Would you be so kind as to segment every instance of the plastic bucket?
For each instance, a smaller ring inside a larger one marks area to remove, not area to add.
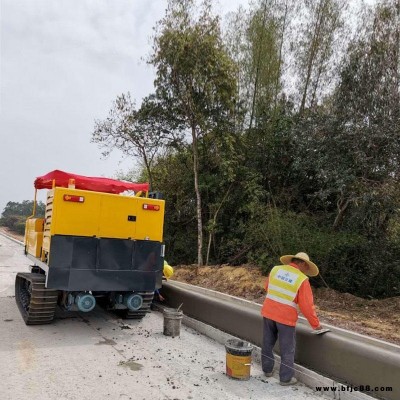
[[[164,326],[163,333],[165,336],[169,336],[173,337],[181,335],[180,334],[181,321],[183,317],[183,312],[172,309],[164,309],[163,313],[164,319]]]
[[[235,339],[231,339],[226,342],[225,346],[226,350],[226,374],[231,378],[241,380],[249,380],[250,376],[251,361],[251,357],[253,346],[249,343],[241,340]]]

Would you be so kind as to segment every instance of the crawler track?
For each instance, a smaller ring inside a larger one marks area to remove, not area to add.
[[[45,276],[37,273],[18,273],[16,277],[15,286],[15,296],[18,307],[26,325],[34,325],[47,324],[52,322],[57,304],[58,294],[58,290],[48,289],[45,288]]]

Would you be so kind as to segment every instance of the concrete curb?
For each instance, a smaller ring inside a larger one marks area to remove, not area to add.
[[[8,235],[1,231],[0,230],[0,235],[1,235],[14,242],[22,246],[25,244],[23,242],[16,239]]]
[[[345,398],[352,399],[356,395],[360,394],[359,398],[367,398],[374,397],[391,400],[397,400],[400,389],[397,384],[400,367],[400,346],[389,343],[324,324],[332,330],[326,335],[314,335],[309,326],[300,320],[296,328],[296,362],[304,366],[304,370],[297,364],[300,380],[314,388],[318,386],[328,386],[327,392],[332,390],[333,398]],[[262,318],[260,314],[261,305],[232,296],[182,283],[169,282],[164,282],[163,289],[170,306],[175,307],[183,303],[183,311],[189,316],[206,324],[249,342],[257,346],[261,346],[262,340]],[[320,380],[319,376],[328,376],[325,381]],[[316,373],[307,373],[310,369]],[[278,345],[275,350],[279,353]]]

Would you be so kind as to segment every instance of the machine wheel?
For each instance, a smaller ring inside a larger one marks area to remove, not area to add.
[[[18,273],[16,277],[15,286],[15,294],[16,302],[26,325],[37,325],[51,323],[54,317],[55,310],[57,305],[58,291],[53,289],[45,289],[45,275],[36,273]]]
[[[150,307],[154,296],[154,292],[138,292],[136,293],[143,297],[143,303],[142,307],[138,310],[136,311],[132,311],[127,309],[123,310],[116,310],[117,315],[118,315],[125,319],[142,319],[145,315],[151,311]]]

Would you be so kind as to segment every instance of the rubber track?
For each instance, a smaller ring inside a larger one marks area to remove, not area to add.
[[[120,311],[119,315],[120,315],[125,319],[142,319],[145,315],[151,311],[150,307],[154,296],[154,292],[137,292],[135,293],[141,295],[143,299],[143,303],[142,307],[138,310],[137,311],[125,310],[118,310]]]
[[[15,296],[18,307],[26,325],[38,325],[51,323],[54,318],[55,310],[57,306],[58,294],[57,290],[45,288],[45,275],[36,273],[18,273],[16,277],[15,286]]]

